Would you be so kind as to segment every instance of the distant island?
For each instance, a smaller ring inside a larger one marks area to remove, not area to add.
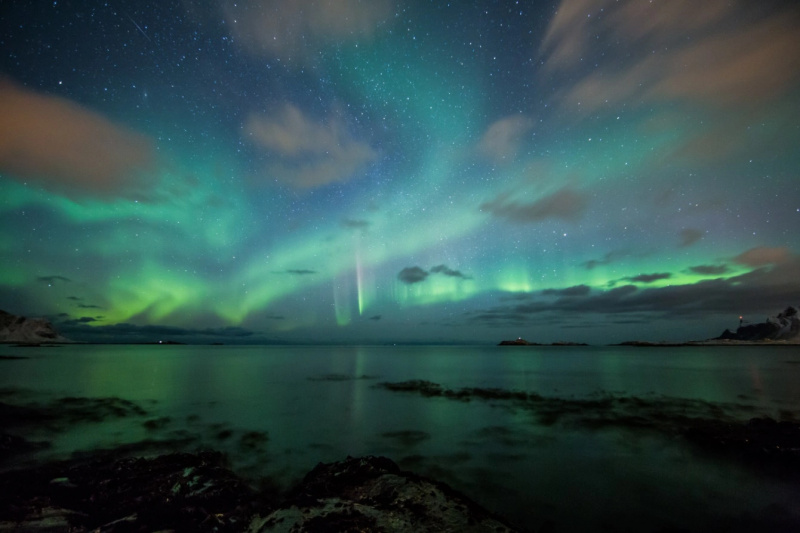
[[[800,314],[797,307],[789,306],[774,316],[767,317],[765,322],[760,323],[746,324],[740,319],[740,325],[735,332],[725,329],[719,336],[704,340],[680,342],[656,342],[640,340],[629,340],[616,345],[621,346],[633,346],[638,347],[703,346],[758,345],[800,345]],[[52,323],[43,318],[30,318],[19,316],[0,310],[0,343],[33,346],[45,344],[58,344],[75,342],[58,333]],[[587,343],[564,341],[560,341],[547,344],[534,342],[518,337],[517,339],[500,341],[499,346],[587,346]],[[185,343],[172,340],[137,343],[144,344],[177,345]]]
[[[570,342],[564,341],[554,342],[549,344],[533,343],[526,340],[520,337],[520,338],[513,340],[504,340],[499,343],[500,346],[589,346],[585,343]]]
[[[745,325],[741,322],[735,333],[726,328],[718,337],[705,340],[680,342],[657,342],[637,340],[631,340],[616,344],[620,346],[649,347],[703,346],[760,345],[800,345],[800,316],[796,307],[790,306],[774,316],[768,317],[765,322]],[[517,339],[500,341],[499,346],[586,346],[586,343],[566,342],[557,342],[549,344],[530,342],[519,336]]]

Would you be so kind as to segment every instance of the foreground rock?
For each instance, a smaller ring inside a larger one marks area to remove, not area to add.
[[[763,467],[776,467],[781,473],[789,476],[796,481],[800,480],[800,422],[792,421],[777,421],[770,417],[755,417],[744,423],[728,423],[717,421],[695,425],[687,429],[684,434],[688,440],[712,452],[734,456],[751,464]]]
[[[491,514],[445,484],[429,480],[402,470],[388,458],[369,456],[328,464],[320,464],[310,472],[282,506],[265,517],[254,520],[250,530],[258,533],[300,531],[374,531],[423,532],[446,531],[471,532],[509,532],[513,530],[499,518]]]
[[[62,343],[71,341],[60,335],[49,321],[39,318],[29,318],[13,315],[4,311],[0,310],[0,342],[5,343],[35,344],[48,343]]]
[[[429,531],[498,532],[513,531],[499,519],[446,485],[405,472],[389,459],[381,457],[350,458],[341,462],[317,465],[285,499],[270,491],[257,492],[224,466],[224,457],[218,452],[202,452],[197,454],[175,453],[149,459],[138,458],[116,459],[106,455],[89,459],[63,462],[0,474],[0,531],[99,531],[111,533],[138,531],[214,531],[218,532],[343,531],[425,532]]]
[[[172,454],[150,459],[130,459],[114,460],[107,457],[53,464],[34,469],[5,473],[0,478],[0,531],[102,531],[106,532],[174,530],[179,531],[241,531],[245,529],[257,498],[253,490],[222,465],[222,455],[216,452],[206,452],[198,454]]]

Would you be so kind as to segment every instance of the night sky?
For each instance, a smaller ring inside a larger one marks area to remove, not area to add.
[[[457,2],[408,0],[217,0],[173,2],[3,1],[0,27],[0,310],[52,319],[63,334],[79,340],[173,340],[195,342],[491,342],[522,336],[533,342],[703,339],[744,322],[759,322],[800,301],[800,10],[795,1],[600,0]]]

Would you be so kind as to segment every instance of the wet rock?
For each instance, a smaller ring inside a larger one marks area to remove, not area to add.
[[[298,486],[283,497],[278,496],[273,486],[256,491],[224,466],[224,458],[220,452],[174,453],[152,458],[119,458],[119,454],[99,452],[95,455],[0,474],[0,531],[55,531],[120,533],[137,531],[216,532],[249,531],[253,533],[283,531],[327,532],[365,531],[420,532],[431,531],[496,532],[513,531],[504,522],[447,485],[404,472],[391,460],[381,457],[349,458],[338,463],[320,464],[309,473]]]
[[[39,468],[5,473],[0,479],[0,530],[40,531],[49,530],[91,531],[98,530],[106,532],[174,530],[179,531],[239,531],[244,530],[258,499],[253,490],[222,465],[222,454],[214,451],[196,454],[177,453],[150,459],[123,459],[97,458],[46,465]]]
[[[49,444],[45,442],[32,442],[20,436],[4,433],[0,433],[0,465],[11,457],[22,454],[46,448]]]
[[[299,531],[351,531],[418,532],[441,531],[478,532],[506,532],[514,530],[498,517],[493,515],[447,485],[403,471],[392,461],[384,457],[367,456],[362,458],[349,458],[340,462],[319,465],[311,471],[278,509],[269,514],[256,517],[251,524],[251,531],[259,533]]]
[[[790,473],[794,476],[800,475],[800,423],[793,421],[777,421],[769,417],[756,417],[745,423],[713,423],[709,422],[689,428],[685,433],[686,438],[710,451],[737,456],[751,463],[767,466],[777,466],[786,473]]]

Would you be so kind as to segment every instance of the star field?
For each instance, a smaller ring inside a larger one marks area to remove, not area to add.
[[[594,343],[705,338],[737,326],[739,315],[756,322],[800,301],[800,124],[800,10],[791,2],[565,0],[547,3],[320,0],[186,1],[182,3],[36,1],[6,5],[0,24],[0,307],[12,313],[50,317],[67,337],[89,340],[148,340],[159,334],[193,342],[491,342],[518,336],[541,342],[568,340]]]

